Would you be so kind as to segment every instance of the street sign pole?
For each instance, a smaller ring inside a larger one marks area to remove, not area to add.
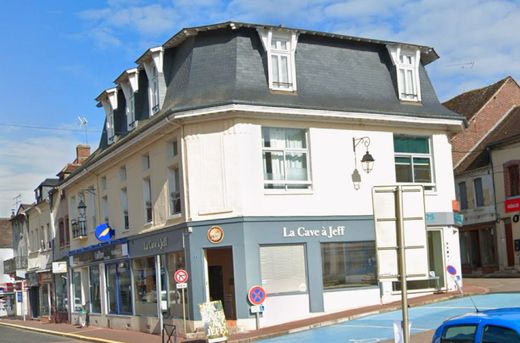
[[[406,267],[405,250],[404,233],[402,199],[402,186],[398,186],[395,195],[395,212],[396,216],[397,240],[398,252],[397,250],[398,260],[398,272],[401,285],[402,320],[402,326],[404,343],[409,343],[409,326],[408,309],[407,288]]]
[[[186,322],[185,305],[186,307],[185,303],[184,288],[182,288],[181,291],[182,300],[183,316],[183,326],[185,336],[187,332],[186,329]]]

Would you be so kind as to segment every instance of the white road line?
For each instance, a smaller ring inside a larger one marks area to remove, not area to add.
[[[417,310],[437,309],[473,309],[474,311],[475,307],[473,306],[430,306],[426,307],[417,307],[412,309]],[[484,307],[478,306],[479,310],[482,309],[494,309],[498,307]]]
[[[343,324],[343,326],[351,327],[364,328],[371,328],[386,329],[393,330],[393,326],[387,326],[369,325],[363,325],[347,324]],[[413,330],[420,331],[428,331],[433,329],[429,329],[412,327],[412,332]]]

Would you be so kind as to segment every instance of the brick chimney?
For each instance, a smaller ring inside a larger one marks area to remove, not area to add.
[[[85,145],[79,144],[76,148],[76,159],[75,163],[80,164],[82,164],[90,155],[90,147],[89,145]]]

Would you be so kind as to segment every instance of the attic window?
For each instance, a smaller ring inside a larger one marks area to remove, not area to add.
[[[399,45],[387,46],[396,69],[398,89],[399,99],[405,101],[420,102],[421,100],[420,80],[419,76],[420,56],[420,49],[404,48]]]
[[[271,30],[258,30],[259,35],[267,55],[269,88],[275,90],[295,92],[297,88],[296,83],[295,58],[295,53],[297,42],[297,34],[294,32],[274,32]]]
[[[135,94],[138,90],[138,71],[135,67],[134,69],[127,70],[120,75],[116,81],[122,89],[125,96],[126,104],[127,130],[130,131],[134,129],[137,125],[135,109]]]
[[[139,63],[144,67],[148,80],[148,84],[149,112],[151,116],[160,111],[162,103],[164,97],[165,83],[163,69],[163,57],[164,51],[162,47],[156,47],[147,51],[144,56],[137,61]]]
[[[115,129],[114,112],[118,108],[117,95],[117,89],[115,88],[104,90],[96,99],[101,104],[104,109],[106,116],[106,123],[105,128],[107,136],[107,144],[111,144],[116,141]]]

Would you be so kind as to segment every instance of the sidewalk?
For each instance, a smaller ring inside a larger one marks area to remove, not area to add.
[[[102,328],[92,326],[83,328],[70,324],[43,323],[39,321],[8,319],[0,319],[0,324],[49,334],[58,335],[91,342],[110,343],[158,343],[162,342],[161,336],[134,331]],[[254,331],[234,334],[229,337],[229,342],[252,342],[258,339],[282,335],[296,331],[333,324],[360,317],[369,314],[400,309],[400,301],[391,303],[349,310],[279,325],[264,328]],[[440,301],[459,296],[457,292],[433,294],[408,299],[409,306],[412,307]],[[463,288],[465,294],[483,294],[489,292],[488,288],[470,285]],[[191,340],[177,336],[177,342],[205,342],[200,340]]]

